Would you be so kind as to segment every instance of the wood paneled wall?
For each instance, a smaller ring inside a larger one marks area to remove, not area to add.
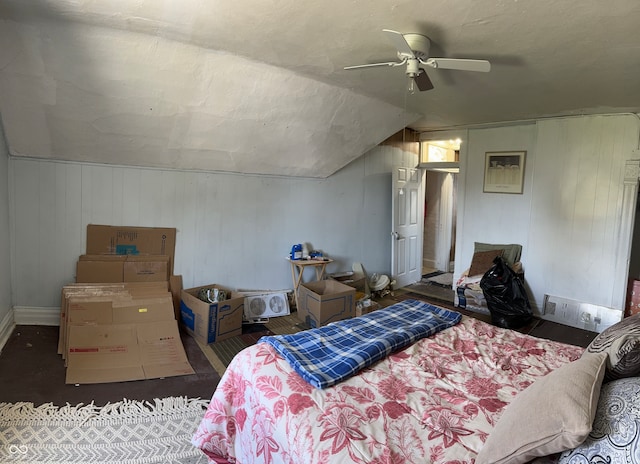
[[[634,115],[605,116],[601,115],[543,120],[536,123],[498,128],[469,130],[468,151],[461,174],[461,212],[458,223],[456,278],[469,266],[475,241],[493,243],[518,243],[524,246],[522,257],[527,285],[533,298],[532,305],[541,307],[545,293],[593,304],[620,309],[617,295],[613,295],[611,290],[616,279],[626,279],[626,275],[617,275],[614,269],[618,260],[627,258],[617,255],[621,218],[625,161],[637,155],[639,132],[638,118]],[[489,151],[516,151],[527,150],[524,179],[524,190],[522,194],[483,193],[484,154]]]
[[[327,179],[311,179],[176,171],[36,160],[15,157],[10,160],[14,305],[29,307],[54,307],[59,305],[60,287],[74,280],[76,260],[85,250],[86,224],[103,224],[177,228],[175,274],[181,274],[186,287],[214,283],[236,288],[263,289],[283,289],[292,287],[289,265],[285,259],[293,244],[307,242],[337,260],[328,267],[328,272],[351,270],[353,262],[362,262],[367,271],[388,273],[390,268],[391,166],[405,164],[415,166],[417,157],[392,146],[380,146]]]

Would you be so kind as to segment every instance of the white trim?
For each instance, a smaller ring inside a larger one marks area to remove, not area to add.
[[[615,268],[615,275],[620,276],[624,276],[624,278],[615,279],[612,289],[612,307],[621,311],[624,313],[626,302],[630,260],[633,237],[633,232],[638,199],[639,182],[640,174],[640,160],[636,159],[626,160],[624,175],[622,206],[622,210],[619,227],[618,234]],[[639,153],[634,151],[633,156],[637,157]]]
[[[0,352],[1,352],[12,333],[15,327],[14,316],[13,310],[10,310],[0,322]]]
[[[60,325],[60,307],[36,307],[14,306],[14,319],[16,325],[33,325],[56,326]]]

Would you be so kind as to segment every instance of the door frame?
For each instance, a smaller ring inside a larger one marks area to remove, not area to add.
[[[454,243],[453,236],[453,225],[455,221],[453,204],[454,198],[455,181],[452,173],[443,173],[439,176],[440,184],[439,218],[438,220],[439,226],[436,232],[435,249],[436,263],[436,267],[447,272],[452,271],[450,255],[452,244]]]
[[[456,245],[460,243],[461,235],[463,228],[463,221],[464,197],[463,192],[465,181],[465,172],[464,167],[466,163],[469,142],[468,129],[461,129],[457,130],[448,130],[428,132],[421,133],[418,141],[423,142],[443,140],[460,139],[459,161],[458,164],[459,170],[456,181],[455,179],[456,197],[455,217],[447,218],[447,223],[451,224],[454,220],[456,224],[455,241]],[[449,254],[453,236],[450,231],[445,232],[438,229],[436,241],[436,262],[438,261],[439,247],[447,247],[447,255]],[[454,269],[448,270],[455,273],[455,265],[458,255],[458,245],[454,252]],[[424,222],[421,226],[421,235],[424,240]],[[441,198],[439,207],[443,210],[443,199]],[[422,192],[426,191],[426,186],[423,185]],[[426,183],[426,175],[422,180]],[[422,261],[422,255],[418,258]],[[448,262],[447,267],[451,267]],[[449,199],[444,201],[449,202]]]

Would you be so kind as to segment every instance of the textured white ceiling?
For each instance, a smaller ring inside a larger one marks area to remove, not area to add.
[[[3,0],[0,4],[0,114],[12,155],[170,168],[327,177],[406,125],[426,130],[563,115],[640,111],[640,2],[636,0],[519,0],[442,0],[366,1],[324,0],[319,2],[236,0],[187,0],[45,1]],[[346,71],[343,66],[395,59],[395,50],[380,30],[385,28],[428,35],[433,41],[431,56],[490,59],[491,73],[428,70],[435,89],[408,95],[404,69],[385,67]]]

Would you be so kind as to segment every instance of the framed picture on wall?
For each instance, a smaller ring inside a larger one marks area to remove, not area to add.
[[[523,186],[524,174],[526,151],[516,151],[508,152],[504,152],[486,152],[485,157],[485,161],[484,182],[483,191],[489,193],[502,193],[523,194]]]

